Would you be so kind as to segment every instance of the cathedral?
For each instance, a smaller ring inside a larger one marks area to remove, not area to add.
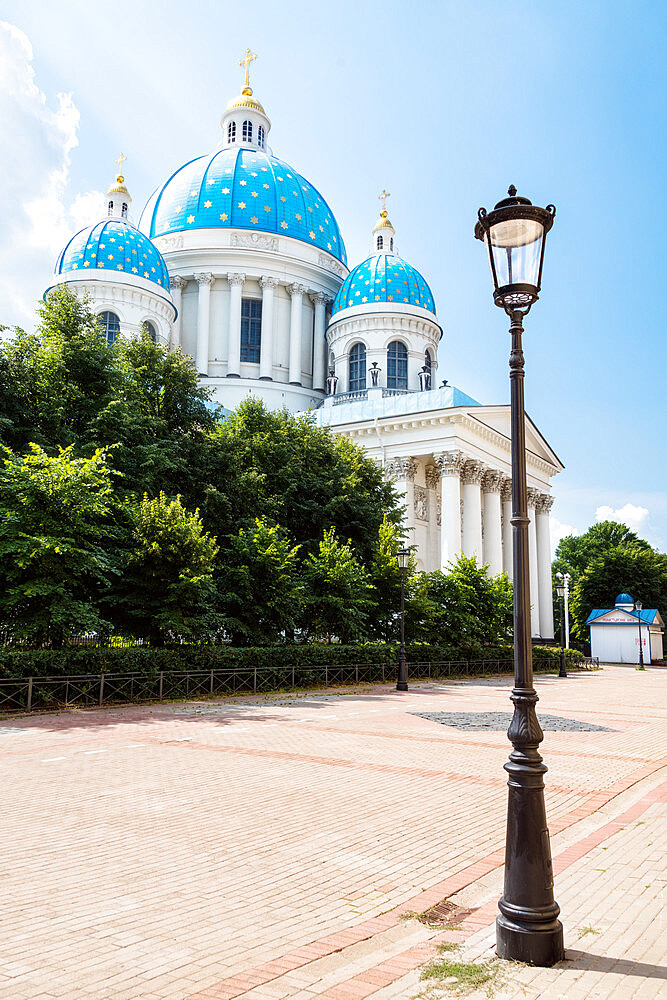
[[[246,396],[259,396],[268,407],[310,413],[314,422],[361,444],[395,481],[404,498],[408,536],[421,570],[444,569],[459,552],[488,564],[490,573],[512,572],[510,424],[509,405],[483,405],[438,377],[438,347],[443,334],[430,288],[420,272],[401,256],[382,192],[382,209],[370,235],[370,256],[350,269],[339,224],[322,194],[288,163],[275,156],[269,142],[271,121],[249,83],[249,66],[255,56],[248,50],[242,62],[246,78],[240,95],[229,102],[222,117],[219,147],[180,166],[153,192],[135,227],[130,220],[131,198],[121,170],[107,193],[102,219],[73,236],[59,256],[47,292],[61,283],[90,298],[110,344],[120,334],[136,337],[143,326],[156,342],[191,355],[202,382],[212,389],[215,402],[232,411]],[[553,501],[549,480],[564,467],[528,416],[526,420],[532,631],[534,638],[553,639],[553,622],[549,514]]]

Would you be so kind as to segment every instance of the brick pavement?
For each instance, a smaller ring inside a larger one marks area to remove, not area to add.
[[[509,678],[413,686],[407,695],[385,688],[349,693],[66,712],[0,723],[3,798],[0,996],[3,1000],[93,1000],[272,1000],[313,997],[337,1000],[408,998],[419,993],[418,970],[443,933],[401,916],[450,897],[472,911],[457,931],[444,932],[473,958],[489,955],[502,867],[506,790],[503,766],[509,747],[504,732],[454,729],[414,713],[507,711]],[[665,800],[667,796],[666,670],[609,668],[598,673],[536,679],[543,713],[606,727],[604,731],[548,731],[543,746],[547,764],[547,805],[569,962],[555,970],[512,969],[511,981],[499,987],[507,997],[652,997],[666,988],[659,919],[664,880]]]

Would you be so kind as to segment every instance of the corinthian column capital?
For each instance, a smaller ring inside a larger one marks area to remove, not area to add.
[[[199,273],[195,275],[195,279],[200,286],[212,286],[215,281],[215,276],[211,273]]]
[[[303,296],[307,290],[307,286],[299,283],[293,283],[286,286],[289,293],[292,297],[297,296]]]
[[[441,476],[459,476],[465,463],[465,457],[461,451],[449,451],[436,454],[434,454],[434,463],[440,471]]]
[[[528,506],[536,507],[537,504],[541,495],[537,489],[533,488],[527,488],[527,502]]]
[[[170,287],[175,290],[182,291],[186,287],[187,283],[187,279],[179,275],[170,276]]]
[[[243,285],[246,279],[246,275],[243,273],[237,273],[231,272],[227,274],[227,279],[230,286],[238,286]]]
[[[548,494],[539,494],[536,504],[536,510],[540,513],[549,514],[554,502],[555,498]]]
[[[411,457],[390,458],[385,467],[387,475],[392,476],[398,479],[404,479],[407,481],[413,481],[415,476],[417,465]]]
[[[263,290],[265,288],[274,289],[279,283],[278,279],[274,277],[268,276],[260,276],[259,281],[260,286]]]
[[[485,467],[481,462],[474,460],[469,460],[465,462],[462,473],[462,480],[465,485],[480,485],[485,471]]]
[[[502,474],[496,470],[489,470],[484,473],[482,481],[482,488],[484,493],[500,493],[502,482]]]

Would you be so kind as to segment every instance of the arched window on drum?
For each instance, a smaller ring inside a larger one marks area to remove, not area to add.
[[[389,344],[387,351],[387,387],[397,389],[407,390],[408,386],[408,354],[407,349],[403,343],[399,341],[394,341]]]
[[[350,350],[348,366],[348,391],[358,391],[366,388],[366,347],[361,343],[356,343]]]
[[[103,336],[105,337],[107,345],[111,346],[116,340],[120,332],[120,322],[118,316],[114,313],[110,311],[105,311],[99,315],[99,319],[102,325],[103,331]]]

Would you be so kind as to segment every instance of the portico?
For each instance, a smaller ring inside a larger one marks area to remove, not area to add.
[[[390,396],[383,390],[367,390],[365,398],[337,403],[335,396],[315,413],[317,422],[357,441],[384,467],[386,476],[394,480],[406,508],[404,523],[408,543],[416,546],[417,567],[422,571],[446,570],[449,563],[461,553],[487,565],[490,575],[505,571],[511,576],[512,558],[509,408],[505,406],[481,406],[454,387]],[[550,478],[562,469],[562,464],[528,417],[526,427],[529,492],[532,635],[546,639],[553,638],[549,514],[553,501],[550,490]]]

